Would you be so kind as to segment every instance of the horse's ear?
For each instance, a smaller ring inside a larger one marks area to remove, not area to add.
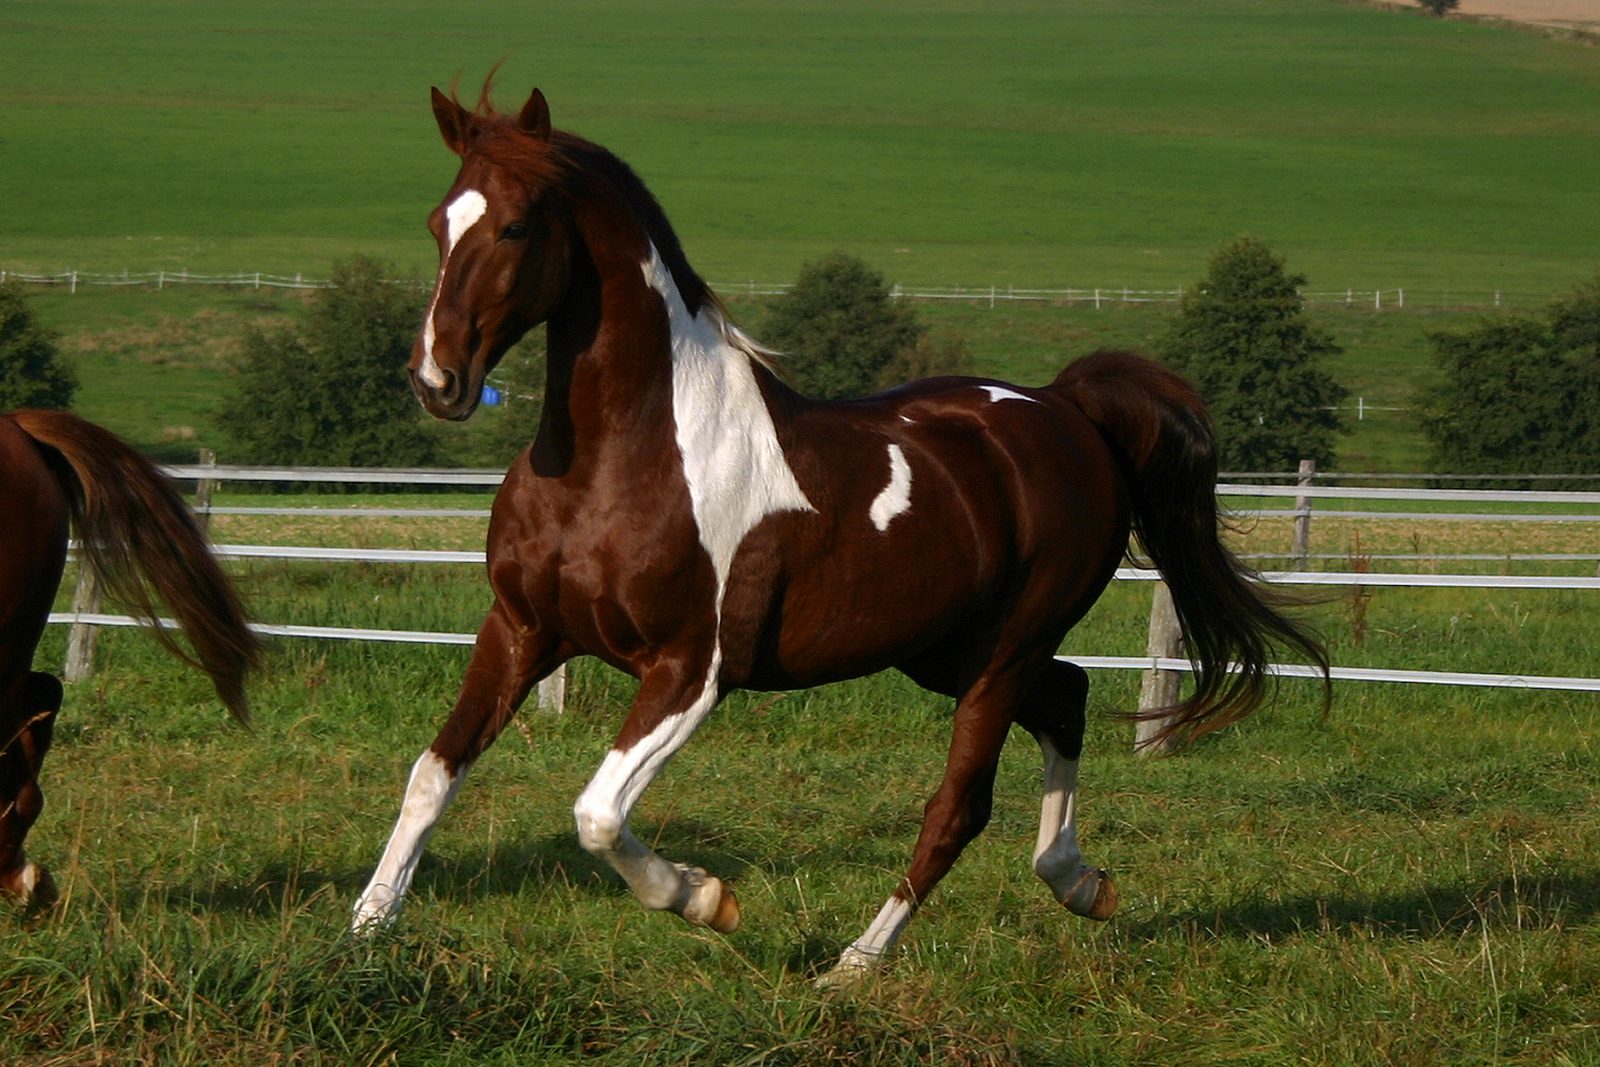
[[[519,114],[518,124],[521,129],[538,139],[550,140],[552,130],[549,107],[545,97],[539,89],[535,88]]]
[[[440,91],[437,87],[432,87],[432,108],[443,139],[449,148],[459,156],[464,156],[467,145],[471,137],[473,119],[470,113],[453,99]]]

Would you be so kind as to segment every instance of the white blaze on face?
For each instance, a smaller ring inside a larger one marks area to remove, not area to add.
[[[432,388],[442,388],[446,380],[434,358],[435,325],[434,316],[446,270],[453,251],[466,232],[484,216],[487,210],[487,199],[478,191],[469,189],[458,195],[446,208],[447,227],[445,248],[434,292],[425,321],[423,334],[424,360],[418,375]]]
[[[876,528],[881,532],[885,531],[894,518],[910,509],[912,474],[911,469],[899,444],[889,444],[888,449],[890,472],[889,484],[876,496],[869,510],[869,517]]]

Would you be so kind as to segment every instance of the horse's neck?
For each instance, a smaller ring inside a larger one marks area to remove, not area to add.
[[[675,441],[688,466],[712,462],[705,457],[726,456],[728,441],[776,442],[777,427],[766,394],[782,395],[785,391],[751,355],[712,303],[691,313],[659,254],[647,242],[645,255],[594,263],[579,274],[592,285],[579,287],[561,313],[550,321],[549,370],[545,411],[534,459],[564,471],[577,451],[659,449],[665,441]]]

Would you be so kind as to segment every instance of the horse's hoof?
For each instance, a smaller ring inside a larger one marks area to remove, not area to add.
[[[1087,870],[1075,888],[1063,901],[1068,910],[1075,914],[1097,921],[1106,921],[1112,917],[1118,906],[1118,897],[1113,881],[1103,869]],[[1094,879],[1092,896],[1085,892],[1090,886],[1090,878]]]
[[[28,906],[31,910],[40,911],[50,908],[59,900],[60,894],[56,883],[52,875],[40,866]]]
[[[875,971],[879,962],[878,958],[848,947],[833,967],[815,979],[815,988],[825,991],[835,991],[855,988],[863,984]]]
[[[27,862],[11,877],[0,880],[0,895],[17,906],[32,911],[41,911],[49,908],[59,900],[59,890],[53,878],[45,868],[33,862]]]
[[[708,875],[703,875],[704,880],[695,889],[690,906],[685,908],[683,917],[693,924],[706,926],[716,932],[726,934],[734,932],[740,924],[741,912],[734,893],[722,880]],[[715,904],[711,903],[711,895],[716,893]]]
[[[391,925],[399,912],[400,900],[387,886],[375,888],[369,888],[358,900],[352,911],[350,928],[352,933],[359,937],[367,937],[377,934]]]

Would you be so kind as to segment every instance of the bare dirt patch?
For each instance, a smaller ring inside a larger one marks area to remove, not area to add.
[[[1463,15],[1498,18],[1535,25],[1600,34],[1600,4],[1593,0],[1461,0],[1457,10]]]

